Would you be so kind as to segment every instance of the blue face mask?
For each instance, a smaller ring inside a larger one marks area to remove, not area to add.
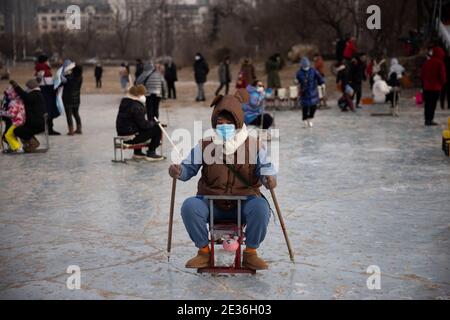
[[[235,135],[236,133],[236,129],[234,124],[226,124],[222,125],[217,125],[216,130],[217,134],[225,141],[231,140]]]

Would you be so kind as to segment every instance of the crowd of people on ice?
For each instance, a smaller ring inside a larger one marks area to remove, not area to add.
[[[388,66],[387,58],[382,55],[377,57],[368,58],[366,53],[358,51],[354,37],[347,36],[346,38],[338,42],[336,48],[337,65],[335,70],[337,74],[336,79],[338,89],[344,94],[339,100],[338,104],[342,111],[356,111],[361,105],[363,82],[368,80],[372,91],[372,103],[383,103],[390,102],[392,109],[399,100],[399,93],[402,83],[408,82],[407,70],[400,64],[398,58],[392,58]],[[434,119],[436,107],[439,100],[442,109],[445,109],[445,100],[450,101],[450,86],[448,78],[450,71],[450,62],[449,53],[445,53],[444,49],[437,45],[429,46],[427,58],[421,67],[420,76],[423,92],[418,95],[424,100],[425,126],[436,126]]]
[[[83,68],[70,60],[61,61],[54,76],[47,56],[40,55],[34,68],[34,77],[26,82],[24,89],[15,80],[10,80],[11,87],[6,90],[0,112],[5,125],[3,140],[8,146],[7,152],[20,152],[33,153],[39,148],[40,143],[35,136],[44,132],[46,127],[48,128],[48,135],[57,136],[61,134],[54,130],[54,121],[65,112],[68,128],[68,135],[82,134],[82,124],[79,112],[81,89],[83,81]]]
[[[54,75],[47,56],[40,55],[35,66],[33,79],[28,81],[24,91],[16,82],[11,81],[12,88],[6,92],[1,113],[7,125],[3,139],[8,145],[11,152],[33,152],[40,144],[34,136],[44,131],[45,125],[40,125],[45,114],[49,135],[61,135],[54,128],[54,120],[65,113],[68,127],[68,135],[82,134],[82,124],[79,111],[81,89],[83,82],[83,68],[70,60],[60,61]],[[370,57],[365,53],[358,50],[355,39],[349,35],[336,43],[336,63],[333,69],[336,75],[337,90],[342,94],[336,103],[342,112],[353,111],[362,108],[364,82],[368,81],[372,91],[369,103],[390,103],[393,108],[399,100],[399,92],[402,84],[408,81],[408,73],[396,57],[389,60],[383,55]],[[151,122],[159,118],[159,107],[162,99],[177,99],[176,83],[178,79],[178,68],[170,56],[155,63],[145,62],[137,58],[133,75],[130,66],[126,61],[121,65],[118,73],[120,86],[127,99],[133,100],[136,86],[142,85],[145,89],[145,97],[144,110],[146,121]],[[242,107],[245,114],[244,120],[247,125],[269,129],[274,121],[270,114],[264,112],[265,101],[269,93],[282,88],[280,73],[285,64],[281,55],[277,53],[269,57],[265,63],[266,83],[257,78],[255,66],[250,58],[243,58],[235,82],[235,89],[246,89],[250,98]],[[423,90],[417,97],[424,102],[425,124],[429,126],[435,126],[434,117],[437,104],[440,100],[441,107],[445,108],[445,100],[450,100],[450,88],[448,77],[450,70],[449,56],[440,46],[430,46],[426,60],[421,68],[420,76]],[[313,127],[313,121],[317,108],[322,104],[323,94],[322,89],[325,85],[325,62],[321,55],[316,53],[311,62],[307,56],[302,58],[295,79],[299,89],[299,104],[303,112],[304,127]],[[194,58],[193,69],[194,79],[197,86],[196,102],[206,101],[205,88],[211,68],[202,53],[197,53]],[[228,95],[233,81],[230,56],[225,56],[218,66],[219,86],[215,92],[216,97],[222,93]],[[94,69],[96,88],[101,89],[103,85],[104,68],[99,62]],[[144,137],[157,137],[160,133],[157,128],[148,133],[148,124],[143,127],[137,126]],[[162,159],[152,149],[147,155],[151,159]],[[143,153],[137,149],[134,157],[143,158]],[[117,129],[119,134],[137,133]],[[142,138],[137,140],[129,139],[130,143],[142,142]],[[121,113],[129,108],[121,105]],[[35,98],[30,101],[28,94]],[[139,119],[135,122],[142,124]]]

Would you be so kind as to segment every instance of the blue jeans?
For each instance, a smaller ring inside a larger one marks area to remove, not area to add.
[[[251,248],[258,249],[266,237],[267,229],[270,219],[270,208],[268,203],[264,198],[256,197],[249,197],[247,201],[242,201],[242,223],[246,225],[246,245]],[[209,204],[202,196],[189,198],[183,203],[181,211],[182,218],[187,231],[191,239],[195,244],[197,248],[203,248],[209,244],[207,225],[210,217]],[[221,210],[214,206],[214,217],[215,221],[220,220],[231,220],[237,221],[237,209],[226,211]]]

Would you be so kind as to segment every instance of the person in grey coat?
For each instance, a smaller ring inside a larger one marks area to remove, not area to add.
[[[163,97],[163,92],[167,92],[166,83],[164,77],[155,67],[152,63],[148,63],[144,65],[143,72],[136,81],[136,85],[144,85],[147,91],[146,102],[147,115],[149,121],[153,121],[155,117],[159,119],[159,108],[160,102]]]
[[[216,90],[216,96],[218,96],[222,89],[225,87],[225,95],[228,95],[229,91],[229,84],[230,84],[232,80],[230,70],[230,57],[228,56],[220,63],[218,72],[219,76],[220,87]]]

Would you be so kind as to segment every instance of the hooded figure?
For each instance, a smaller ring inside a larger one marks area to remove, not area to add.
[[[303,109],[303,121],[308,122],[304,124],[312,127],[312,120],[314,117],[316,109],[320,102],[318,87],[324,84],[324,80],[317,70],[311,67],[311,63],[307,57],[301,59],[300,67],[301,67],[297,74],[297,80],[299,84],[301,94],[300,95],[300,99],[301,105]]]
[[[391,78],[391,77],[395,72],[397,75],[397,79],[399,80],[402,78],[405,71],[405,68],[401,65],[399,63],[398,59],[394,58],[391,60],[391,64],[390,71],[388,77]]]
[[[154,120],[147,120],[145,117],[146,114],[145,109],[147,92],[145,86],[141,85],[130,87],[124,98],[122,99],[116,121],[116,129],[119,136],[131,138],[123,144],[128,145],[145,145],[149,148],[147,154],[143,154],[142,149],[134,149],[134,154],[133,159],[138,160],[144,160],[152,162],[164,160],[164,158],[156,154],[156,149],[159,147],[161,139],[161,130]]]
[[[443,49],[439,47],[432,48],[433,54],[431,58],[424,63],[421,71],[421,75],[424,91],[423,95],[425,103],[425,126],[433,126],[437,125],[434,121],[435,110],[440,96],[441,91],[447,80],[446,70],[444,61],[445,53]]]
[[[186,267],[199,269],[208,267],[210,263],[210,254],[207,225],[210,213],[208,203],[203,197],[208,195],[229,196],[245,196],[249,198],[242,205],[242,216],[247,226],[246,233],[246,242],[247,248],[244,252],[243,261],[243,266],[255,270],[263,270],[268,268],[267,263],[258,257],[256,251],[265,238],[270,217],[270,210],[268,202],[262,197],[259,189],[262,184],[271,189],[276,187],[275,170],[272,164],[268,161],[266,148],[253,138],[249,137],[244,121],[244,114],[241,105],[248,102],[248,93],[244,90],[239,90],[235,95],[217,96],[211,105],[214,109],[212,113],[211,122],[215,132],[212,136],[201,141],[192,151],[180,166],[175,165],[171,166],[169,172],[172,177],[186,182],[201,172],[201,177],[198,183],[198,189],[197,196],[186,200],[183,205],[181,211],[182,218],[189,235],[199,250],[198,255],[187,263]],[[215,201],[215,219],[235,219],[237,214],[235,201]]]

